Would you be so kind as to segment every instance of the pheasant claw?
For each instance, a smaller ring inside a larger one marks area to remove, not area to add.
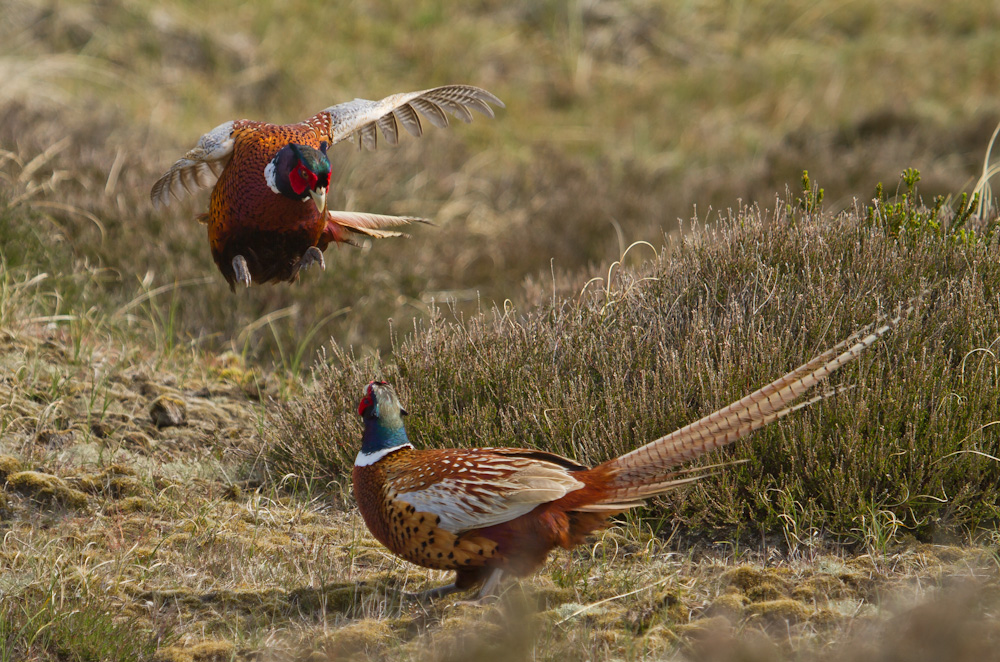
[[[232,261],[232,265],[237,281],[243,283],[248,289],[251,283],[251,279],[246,260],[242,255],[236,255]]]

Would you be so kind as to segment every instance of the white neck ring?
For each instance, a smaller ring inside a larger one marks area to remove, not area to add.
[[[370,453],[359,452],[355,461],[354,466],[359,467],[369,466],[375,463],[390,453],[403,448],[413,448],[412,444],[407,443],[401,445],[383,449]]]

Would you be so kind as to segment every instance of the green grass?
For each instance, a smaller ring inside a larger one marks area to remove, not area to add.
[[[80,603],[62,602],[57,592],[44,596],[18,595],[16,601],[8,600],[0,610],[0,660],[6,662],[25,658],[36,651],[46,651],[52,658],[72,662],[136,662],[149,659],[160,645],[170,640],[162,641],[135,618],[123,620],[114,616],[115,608],[113,604],[102,604],[98,599]]]

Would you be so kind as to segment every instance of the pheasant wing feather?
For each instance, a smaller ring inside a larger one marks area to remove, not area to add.
[[[377,146],[377,126],[389,143],[395,145],[398,140],[398,124],[417,138],[423,133],[418,112],[437,127],[443,128],[448,125],[447,112],[465,122],[472,122],[471,108],[490,118],[495,117],[490,104],[504,108],[503,102],[490,92],[477,87],[465,85],[449,85],[422,91],[395,94],[378,101],[359,99],[329,107],[321,112],[318,116],[326,115],[329,121],[328,137],[333,144],[357,134],[360,144],[373,151]]]
[[[155,207],[166,206],[170,201],[171,196],[181,199],[185,194],[192,194],[199,189],[213,186],[232,157],[233,149],[233,130],[235,122],[230,121],[220,125],[200,138],[196,146],[189,151],[168,170],[153,186],[150,195]]]
[[[468,459],[459,453],[446,451],[429,457],[427,461],[409,467],[389,480],[395,498],[411,505],[419,512],[431,513],[440,517],[439,527],[453,533],[488,527],[512,520],[531,511],[538,505],[556,500],[584,486],[565,467],[549,462],[484,452]]]

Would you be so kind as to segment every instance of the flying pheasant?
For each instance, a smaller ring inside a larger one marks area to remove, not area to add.
[[[701,455],[731,443],[761,427],[833,393],[825,393],[793,406],[801,394],[859,355],[900,322],[898,316],[864,335],[858,333],[753,393],[701,419],[622,456],[590,468],[562,456],[540,450],[499,448],[415,450],[408,439],[402,418],[405,413],[392,387],[384,382],[370,382],[357,409],[364,421],[362,444],[353,469],[353,491],[365,523],[377,540],[403,559],[428,568],[456,571],[456,582],[419,595],[432,598],[481,586],[479,598],[491,594],[503,574],[523,576],[538,570],[554,547],[572,548],[592,532],[608,526],[610,516],[644,504],[644,500],[701,477],[676,467]]]
[[[438,128],[448,126],[447,112],[465,122],[472,122],[471,109],[493,118],[492,104],[502,108],[504,104],[487,90],[465,85],[450,85],[427,90],[393,95],[378,101],[359,99],[330,107],[298,124],[278,125],[242,119],[226,122],[201,137],[197,145],[175,164],[154,184],[150,195],[155,206],[168,204],[171,198],[214,185],[208,211],[198,219],[207,224],[212,257],[233,291],[237,282],[245,284],[296,280],[299,272],[315,263],[326,269],[322,252],[332,242],[351,242],[350,232],[377,238],[402,235],[393,228],[424,220],[416,218],[327,210],[327,196],[331,171],[327,148],[354,135],[360,147],[377,148],[377,126],[389,144],[397,145],[399,124],[415,137],[423,133],[418,112]]]

